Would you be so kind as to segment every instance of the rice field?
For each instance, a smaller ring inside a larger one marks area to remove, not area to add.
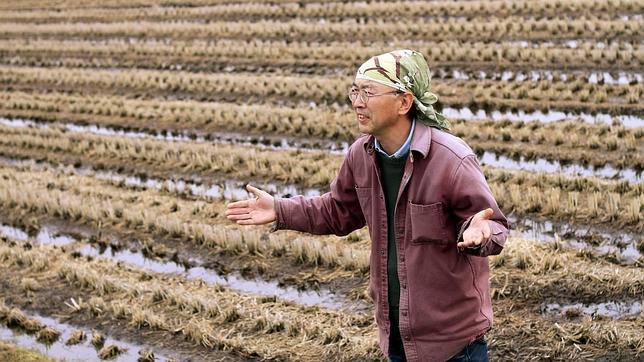
[[[368,292],[370,240],[366,228],[343,237],[310,235],[291,231],[269,232],[269,227],[240,227],[223,217],[227,202],[249,197],[243,186],[249,182],[280,197],[326,193],[350,144],[360,135],[346,93],[358,66],[372,55],[399,48],[412,48],[424,53],[433,72],[433,90],[439,97],[438,107],[452,122],[452,133],[464,139],[476,152],[490,186],[512,229],[503,253],[489,258],[495,325],[487,335],[491,360],[639,360],[644,358],[644,182],[644,73],[643,2],[634,0],[353,1],[141,0],[26,1],[0,3],[0,276],[0,359],[72,359],[138,361],[383,361]]]

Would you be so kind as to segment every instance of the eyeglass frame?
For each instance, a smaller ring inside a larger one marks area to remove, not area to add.
[[[348,91],[348,99],[352,105],[358,98],[366,105],[369,99],[373,97],[384,96],[382,95],[394,94],[398,95],[406,93],[399,90],[394,90],[382,93],[369,95],[366,94],[367,89],[363,88],[356,88],[357,92],[356,91],[354,99],[352,99],[352,90],[354,89],[353,85]]]

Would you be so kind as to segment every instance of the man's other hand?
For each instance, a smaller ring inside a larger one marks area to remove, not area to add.
[[[274,206],[274,197],[262,190],[256,188],[247,184],[246,189],[255,196],[254,198],[235,202],[228,204],[225,214],[228,219],[234,221],[238,224],[243,225],[257,225],[269,223],[276,219],[276,214]]]
[[[457,246],[461,251],[469,247],[476,247],[487,241],[490,238],[491,232],[489,221],[493,214],[493,211],[490,207],[484,210],[479,212],[472,218],[468,227],[463,233],[463,241],[458,243]]]

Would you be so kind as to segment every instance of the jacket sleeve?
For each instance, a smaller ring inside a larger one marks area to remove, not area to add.
[[[494,211],[490,221],[491,237],[478,247],[465,249],[467,253],[480,256],[496,255],[500,253],[504,247],[508,231],[507,220],[499,208],[486,181],[475,155],[470,155],[462,159],[452,176],[450,199],[452,210],[458,219],[458,235],[457,242],[461,242],[463,234],[475,214],[489,207]]]
[[[342,164],[338,174],[331,184],[331,191],[320,196],[312,197],[297,196],[290,198],[275,198],[275,207],[277,218],[273,230],[288,229],[316,234],[335,234],[341,236],[363,227],[366,223],[358,199],[351,167],[351,149]]]

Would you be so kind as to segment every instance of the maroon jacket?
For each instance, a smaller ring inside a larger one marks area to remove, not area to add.
[[[473,152],[460,138],[417,122],[412,141],[411,148],[403,173],[395,214],[398,274],[400,282],[400,330],[407,359],[411,361],[436,361],[450,358],[479,336],[487,332],[492,327],[492,311],[489,287],[489,271],[487,255],[497,254],[502,250],[507,234],[507,222],[493,197]],[[385,202],[377,165],[373,137],[365,135],[359,138],[350,148],[337,177],[332,183],[330,192],[318,197],[297,196],[289,199],[276,199],[277,229],[291,229],[317,234],[330,234],[345,235],[367,224],[371,237],[370,276],[369,293],[375,304],[381,349],[387,356],[389,345],[389,311],[387,293],[387,224]],[[473,215],[489,207],[495,211],[490,222],[492,237],[478,251],[467,253],[458,251],[456,244]]]

